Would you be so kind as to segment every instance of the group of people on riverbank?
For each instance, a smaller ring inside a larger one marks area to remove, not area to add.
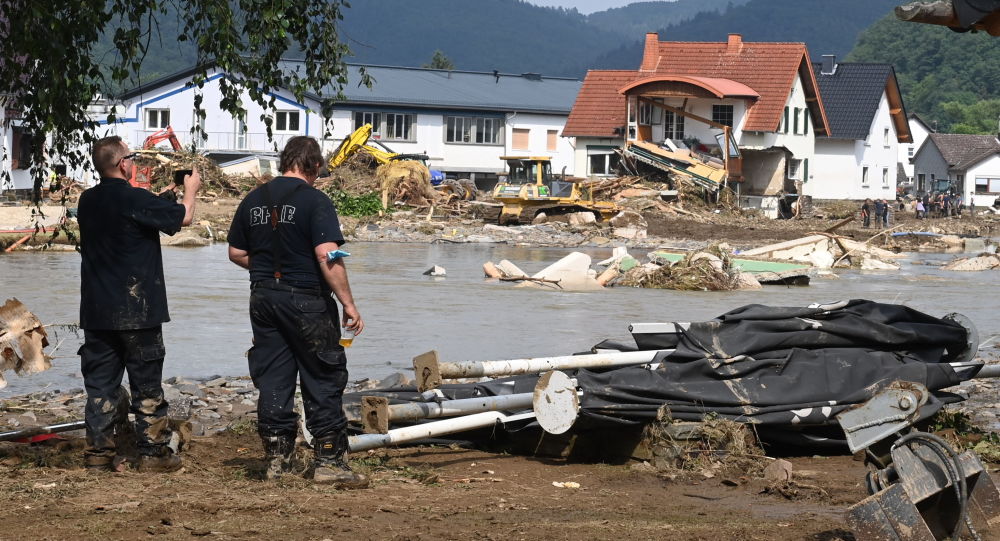
[[[301,387],[307,427],[314,438],[315,463],[313,480],[346,488],[367,486],[367,478],[352,471],[346,460],[349,447],[342,397],[348,378],[346,355],[340,341],[342,328],[352,336],[360,334],[365,327],[353,299],[340,246],[345,242],[332,200],[312,187],[325,163],[319,144],[313,137],[297,136],[288,140],[278,162],[281,175],[250,192],[238,207],[229,232],[229,259],[250,272],[250,316],[254,340],[248,355],[250,376],[259,391],[258,426],[267,462],[266,477],[271,480],[291,472],[298,426],[293,406],[297,381]],[[183,179],[184,197],[178,202],[129,185],[136,155],[119,136],[103,138],[93,146],[92,160],[101,177],[100,183],[81,194],[78,210],[82,256],[80,325],[85,341],[79,351],[87,398],[85,413],[87,447],[84,452],[85,467],[95,470],[120,471],[125,460],[120,454],[122,436],[135,432],[138,454],[135,465],[140,472],[171,472],[183,465],[170,444],[172,434],[161,380],[165,353],[161,324],[169,321],[159,233],[172,235],[191,222],[201,179],[196,169]],[[129,374],[130,397],[120,388],[125,371]],[[134,425],[128,421],[129,411],[135,416]],[[337,300],[344,311],[340,318]]]
[[[861,216],[863,223],[863,227],[867,228],[871,227],[873,217],[878,228],[888,227],[890,212],[890,206],[886,199],[875,199],[867,198],[863,203],[861,209]]]

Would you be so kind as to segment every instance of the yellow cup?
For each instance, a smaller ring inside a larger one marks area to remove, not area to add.
[[[354,339],[355,335],[354,331],[343,327],[340,338],[339,343],[342,347],[348,348],[351,347]]]

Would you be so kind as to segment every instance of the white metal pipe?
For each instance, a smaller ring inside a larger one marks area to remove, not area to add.
[[[442,378],[488,377],[538,373],[553,370],[562,370],[580,368],[596,368],[650,363],[659,352],[670,352],[674,350],[652,350],[648,351],[603,353],[591,354],[489,361],[444,362],[439,364]]]
[[[533,412],[511,416],[507,416],[499,412],[491,411],[394,429],[385,434],[363,434],[349,437],[349,444],[351,452],[356,452],[409,442],[476,429],[493,425],[497,422],[505,423],[535,417]]]
[[[412,421],[422,419],[448,417],[491,411],[498,411],[524,409],[531,409],[533,393],[519,393],[514,394],[453,400],[438,402],[418,402],[388,405],[389,421]]]

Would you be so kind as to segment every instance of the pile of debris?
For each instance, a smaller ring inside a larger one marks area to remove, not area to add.
[[[39,319],[20,302],[13,297],[0,307],[0,389],[8,385],[3,373],[11,370],[20,375],[26,375],[48,370],[51,366],[51,358],[44,353],[44,349],[48,344],[47,334]]]
[[[734,266],[727,251],[719,245],[714,245],[703,250],[686,254],[680,261],[672,261],[652,255],[650,263],[633,267],[625,272],[619,280],[609,280],[607,284],[624,286],[687,291],[727,291],[743,289],[758,289],[762,287],[753,275]],[[608,266],[613,269],[616,262]]]
[[[253,175],[239,176],[225,174],[215,162],[205,156],[196,153],[159,151],[154,154],[139,153],[136,159],[138,166],[149,166],[153,168],[150,176],[151,190],[155,193],[173,184],[174,171],[198,169],[202,182],[202,187],[198,195],[203,198],[232,197],[241,197],[270,178],[260,178]]]

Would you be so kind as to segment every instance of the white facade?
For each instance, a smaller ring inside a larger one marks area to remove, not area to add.
[[[994,155],[976,164],[967,170],[964,183],[963,200],[966,204],[971,203],[980,208],[991,206],[1000,194],[1000,155]]]
[[[141,95],[132,97],[120,105],[119,120],[106,131],[123,137],[132,148],[141,148],[147,137],[169,125],[186,148],[190,147],[193,139],[191,131],[195,123],[194,100],[197,92],[202,95],[205,114],[202,127],[209,137],[196,143],[198,151],[244,153],[271,153],[280,151],[287,139],[297,135],[310,135],[320,140],[325,151],[332,150],[357,127],[356,113],[368,113],[361,120],[379,119],[373,139],[383,143],[395,152],[407,154],[428,154],[430,168],[453,172],[501,172],[505,166],[499,158],[504,155],[519,154],[552,156],[553,171],[561,171],[565,166],[567,174],[573,174],[573,142],[560,137],[568,114],[536,114],[482,111],[453,111],[346,104],[340,105],[331,118],[329,138],[323,139],[325,129],[318,102],[307,99],[305,103],[296,102],[291,94],[281,90],[272,94],[276,102],[274,109],[265,110],[250,99],[249,93],[244,92],[241,101],[248,108],[245,129],[240,129],[236,120],[219,106],[221,95],[219,84],[225,73],[212,71],[202,89],[188,86],[186,78],[151,89]],[[484,142],[449,141],[448,117],[467,123],[495,126],[495,132]],[[262,116],[266,113],[274,116],[273,141],[268,141]],[[388,120],[391,115],[396,123],[396,132],[392,135]],[[524,148],[514,148],[514,141],[528,141]]]
[[[902,164],[906,175],[910,183],[914,181],[914,166],[911,161],[926,139],[931,132],[929,128],[918,117],[911,115],[908,119],[908,124],[912,139],[910,143],[899,144],[898,149],[898,162]]]
[[[887,96],[883,91],[878,109],[874,117],[866,141],[828,138],[816,138],[815,149],[816,157],[810,171],[810,180],[804,186],[804,193],[816,199],[840,199],[859,200],[869,198],[895,199],[897,164],[899,153],[898,135],[892,120]]]

